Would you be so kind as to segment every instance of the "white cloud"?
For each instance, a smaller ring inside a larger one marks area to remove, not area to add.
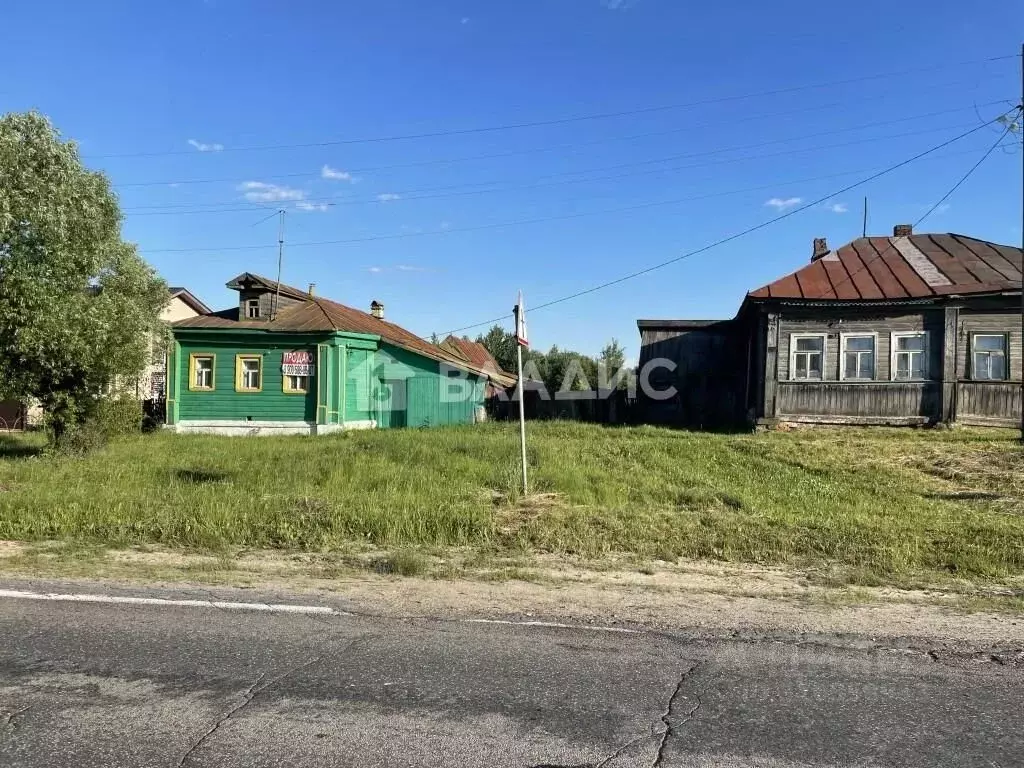
[[[296,203],[296,208],[303,211],[314,212],[326,212],[331,206],[331,204],[325,203],[315,203],[307,201],[300,201]]]
[[[333,168],[330,166],[325,164],[322,168],[321,173],[321,177],[325,179],[345,181],[350,182],[354,182],[355,180],[349,172],[342,170]]]
[[[448,221],[441,221],[439,227],[442,230],[447,230],[451,227],[451,223]]]
[[[237,189],[244,193],[244,198],[252,202],[265,202],[296,201],[303,200],[306,195],[304,191],[284,186],[255,181],[248,181],[239,185]]]
[[[847,213],[849,209],[846,203],[840,202],[831,204],[827,204],[827,207],[831,212],[839,214]]]
[[[400,264],[391,266],[371,266],[365,270],[370,273],[379,274],[389,272],[398,272],[415,273],[428,272],[433,271],[428,268],[414,265]]]
[[[218,152],[223,150],[224,148],[223,144],[217,143],[207,143],[199,141],[195,139],[189,139],[187,143],[200,152]]]
[[[626,10],[636,4],[640,0],[600,0],[602,6],[610,10]]]
[[[400,194],[390,193],[382,193],[377,196],[378,201],[382,202],[386,202],[395,201],[401,199]]]
[[[466,25],[470,22],[470,18],[468,17],[463,17],[459,20],[461,25]]]
[[[802,202],[802,198],[798,197],[792,197],[784,199],[776,197],[774,197],[765,202],[766,206],[772,207],[780,211],[787,209],[800,204]]]

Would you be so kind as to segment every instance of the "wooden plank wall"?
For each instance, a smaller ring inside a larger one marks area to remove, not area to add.
[[[957,411],[957,420],[967,423],[985,423],[989,422],[1005,424],[1009,426],[1018,426],[1021,421],[1021,405],[1022,395],[1020,382],[959,382],[957,389],[958,404]]]
[[[827,333],[824,381],[839,381],[840,333],[877,333],[876,364],[876,381],[890,381],[891,343],[891,332],[927,330],[931,336],[929,370],[933,378],[940,378],[942,355],[941,349],[944,326],[943,310],[931,310],[927,311],[918,310],[891,315],[880,313],[873,316],[843,317],[841,313],[815,317],[783,314],[780,321],[778,360],[780,382],[789,380],[791,340],[793,334],[812,333]]]
[[[744,421],[745,415],[746,360],[748,339],[734,323],[722,322],[708,327],[687,329],[672,328],[644,329],[641,334],[641,352],[639,366],[642,372],[649,361],[661,358],[673,361],[677,366],[674,372],[662,367],[653,371],[650,381],[655,389],[662,390],[674,385],[678,393],[670,399],[660,400],[647,396],[641,387],[638,394],[642,417],[646,422],[701,428],[717,428],[733,426]]]
[[[852,383],[830,382],[816,383],[794,382],[780,382],[778,389],[780,418],[790,415],[813,415],[855,417],[866,421],[869,417],[893,418],[934,417],[938,410],[940,386],[937,382],[875,383]]]

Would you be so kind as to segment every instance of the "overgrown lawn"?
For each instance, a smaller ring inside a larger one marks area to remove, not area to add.
[[[498,424],[459,428],[358,432],[318,438],[232,438],[155,434],[123,440],[83,459],[36,455],[37,438],[0,438],[0,539],[33,540],[66,539],[119,546],[148,543],[213,550],[244,547],[325,550],[362,543],[391,548],[468,546],[501,553],[551,552],[592,558],[623,553],[642,559],[698,558],[845,569],[862,581],[921,573],[997,578],[1024,573],[1024,455],[1012,432],[843,429],[745,435],[702,434],[647,427],[625,428],[550,422],[529,424],[531,476],[538,495],[520,499],[516,427]]]

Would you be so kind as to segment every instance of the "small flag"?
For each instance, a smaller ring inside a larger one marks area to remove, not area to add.
[[[516,324],[516,339],[518,344],[525,347],[529,347],[525,310],[525,306],[523,300],[522,293],[520,290],[518,298],[518,303],[514,309]]]

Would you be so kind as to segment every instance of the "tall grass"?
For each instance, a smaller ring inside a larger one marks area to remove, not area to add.
[[[1009,433],[850,429],[734,436],[692,433],[653,428],[612,428],[570,423],[530,424],[531,480],[543,499],[519,498],[516,431],[507,425],[349,433],[327,437],[235,438],[157,434],[126,439],[86,458],[33,457],[23,444],[0,444],[0,538],[30,540],[65,538],[118,545],[145,543],[212,549],[238,546],[322,549],[362,542],[388,547],[473,546],[508,551],[569,553],[593,558],[615,552],[662,559],[687,557],[763,563],[836,564],[878,574],[932,571],[991,577],[1006,576],[1024,569],[1024,457]]]

